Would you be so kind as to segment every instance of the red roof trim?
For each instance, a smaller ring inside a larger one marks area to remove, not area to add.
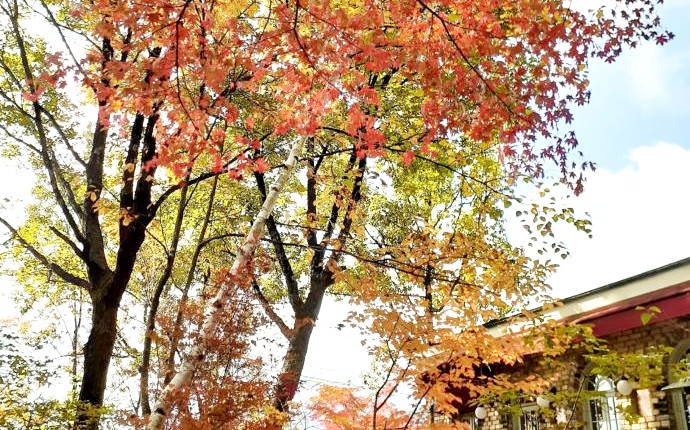
[[[609,305],[598,308],[575,315],[568,318],[571,321],[578,323],[587,323],[599,318],[610,314],[619,312],[640,306],[651,306],[663,299],[690,292],[690,280],[668,287],[650,292],[624,300],[612,303]],[[687,311],[690,313],[690,309]]]
[[[681,316],[690,315],[690,280],[679,284],[609,305],[574,317],[571,322],[592,324],[595,335],[600,337],[642,326],[641,316],[644,311],[636,310],[637,305],[646,307],[655,306],[662,311],[654,315],[648,324],[653,324]]]

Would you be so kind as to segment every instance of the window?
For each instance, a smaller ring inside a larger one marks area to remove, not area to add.
[[[534,405],[522,406],[522,413],[519,418],[519,430],[540,430],[541,425],[541,421],[538,407],[535,403]]]
[[[675,428],[678,430],[686,430],[690,429],[690,384],[687,380],[683,380],[683,375],[679,375],[676,368],[681,362],[690,363],[690,339],[686,339],[678,344],[670,354],[668,362],[668,381],[672,383],[664,390],[669,393],[669,397],[671,409],[671,414],[675,422]]]
[[[589,379],[587,388],[591,391],[599,392],[600,395],[588,401],[586,416],[587,426],[589,430],[618,430],[622,428],[622,419],[619,415],[616,407],[615,386],[611,379],[598,375],[594,375]]]
[[[519,414],[513,415],[512,421],[508,427],[511,430],[540,430],[546,428],[543,424],[542,417],[538,405],[535,403],[530,403],[528,404],[522,404],[520,407],[521,410]]]

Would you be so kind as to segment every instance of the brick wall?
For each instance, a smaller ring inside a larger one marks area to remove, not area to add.
[[[621,422],[619,430],[688,430],[686,425],[677,423],[670,393],[659,389],[673,381],[668,381],[668,364],[664,370],[666,381],[654,389],[634,391],[629,397],[615,393],[615,401],[617,405],[631,405],[640,417],[635,423]],[[658,323],[654,323],[604,337],[612,351],[623,353],[641,353],[653,346],[664,346],[675,347],[684,341],[690,340],[690,318],[682,317]],[[553,385],[559,391],[568,390],[577,391],[584,378],[588,377],[587,366],[584,357],[574,354],[565,358],[568,365],[556,374],[550,369],[543,368],[536,360],[529,360],[518,370],[510,374],[515,377],[521,378],[533,373],[545,376],[552,376],[556,379]],[[544,430],[562,428],[566,426],[565,421],[570,419],[570,410],[550,411],[545,414],[541,411],[539,428],[524,429],[517,413],[512,416],[501,415],[497,405],[487,405],[488,413],[487,418],[476,423],[476,428],[480,430]],[[583,430],[597,430],[602,428],[588,422],[586,410],[590,409],[589,401],[580,401],[575,407],[575,414],[568,424],[568,428],[583,428]]]

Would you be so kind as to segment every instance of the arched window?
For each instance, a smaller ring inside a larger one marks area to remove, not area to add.
[[[675,428],[678,430],[688,430],[690,427],[690,383],[685,378],[681,379],[677,373],[676,368],[679,362],[685,360],[686,362],[690,361],[690,339],[686,339],[678,344],[671,353],[668,362],[668,380],[671,384],[662,389],[668,393],[672,411],[671,412],[675,422]]]
[[[600,375],[592,375],[588,378],[587,385],[587,390],[597,392],[597,395],[589,400],[585,407],[585,419],[587,430],[618,430],[622,428],[622,418],[617,411],[615,387],[614,382],[609,378],[604,377]]]

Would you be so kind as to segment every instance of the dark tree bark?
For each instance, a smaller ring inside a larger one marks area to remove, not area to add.
[[[87,166],[87,195],[84,201],[85,250],[85,260],[89,278],[92,307],[91,319],[92,325],[84,351],[84,367],[79,400],[81,405],[75,421],[75,428],[93,430],[98,428],[100,414],[98,410],[103,404],[109,366],[117,334],[117,316],[121,301],[134,269],[138,253],[145,239],[145,231],[153,216],[151,200],[152,181],[145,180],[147,176],[155,174],[155,167],[146,167],[155,154],[156,146],[153,129],[159,117],[154,113],[147,120],[146,126],[142,133],[144,117],[138,114],[132,124],[127,161],[136,156],[142,140],[139,179],[134,190],[133,180],[134,172],[126,168],[123,177],[120,206],[129,216],[120,218],[119,231],[120,240],[114,271],[108,267],[100,222],[94,204],[100,196],[102,190],[104,155],[107,135],[107,131],[98,125],[95,130],[91,154]]]
[[[275,388],[275,394],[274,407],[280,411],[286,411],[288,404],[294,397],[302,377],[310,340],[315,322],[318,318],[325,293],[327,289],[332,283],[332,277],[328,280],[316,280],[306,301],[302,307],[301,311],[295,314],[295,320],[292,330],[292,335],[288,340],[288,348],[284,357],[282,370]]]
[[[340,259],[340,253],[328,249],[329,244],[337,243],[341,250],[345,247],[354,219],[354,212],[361,199],[364,174],[366,167],[366,158],[358,159],[354,149],[349,158],[346,171],[354,175],[354,179],[350,188],[343,188],[332,205],[321,241],[317,241],[316,230],[310,222],[307,234],[307,245],[315,251],[310,263],[309,285],[307,296],[303,300],[282,239],[281,234],[273,217],[269,217],[266,225],[286,286],[289,302],[293,311],[294,323],[290,330],[285,323],[272,309],[255,282],[254,291],[269,317],[274,321],[288,341],[287,351],[283,359],[282,371],[274,388],[274,399],[273,406],[279,411],[286,411],[297,390],[302,377],[310,340],[315,323],[319,316],[324,297],[329,287],[333,285],[335,279],[332,268],[336,267]],[[308,221],[317,219],[316,206],[318,169],[324,156],[308,159],[307,188],[307,217]],[[259,191],[266,197],[266,186],[263,175],[255,174]],[[307,142],[307,153],[313,154],[313,139]],[[341,227],[336,233],[338,223]]]
[[[104,396],[107,379],[107,373],[117,333],[117,320],[118,304],[101,302],[93,304],[92,319],[92,325],[87,342],[84,348],[84,365],[79,400],[82,404],[74,426],[79,429],[97,429],[100,415],[97,408],[103,405]]]

